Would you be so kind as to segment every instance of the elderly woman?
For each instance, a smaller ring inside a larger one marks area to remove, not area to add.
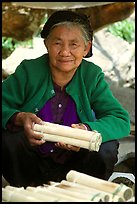
[[[72,169],[93,176],[104,179],[108,179],[112,172],[117,161],[118,147],[119,146],[118,139],[129,135],[130,129],[130,121],[128,112],[122,106],[114,96],[110,90],[108,85],[104,78],[104,74],[101,68],[93,63],[87,61],[83,58],[92,56],[92,45],[93,31],[86,15],[76,13],[71,11],[58,11],[53,13],[45,24],[41,33],[41,37],[44,38],[44,43],[47,49],[48,53],[35,59],[27,60],[23,60],[14,73],[9,76],[2,84],[2,125],[3,129],[2,138],[2,148],[3,164],[2,173],[6,180],[13,186],[26,186],[30,185],[35,186],[41,185],[50,181],[60,181],[65,178],[68,171]],[[85,149],[71,145],[62,143],[46,142],[41,139],[43,135],[34,133],[33,128],[34,122],[39,124],[43,121],[46,121],[76,128],[80,128],[89,131],[96,130],[102,135],[102,143],[98,152]]]

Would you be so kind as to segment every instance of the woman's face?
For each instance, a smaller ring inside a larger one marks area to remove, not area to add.
[[[47,40],[45,40],[45,44],[47,48],[49,56],[51,69],[52,69],[53,72],[55,69],[62,72],[72,72],[77,69],[81,62],[83,57],[86,56],[89,51],[91,44],[91,42],[90,41],[86,47],[85,44],[84,40],[82,36],[82,32],[79,28],[75,26],[71,27],[71,28],[64,25],[61,25],[54,28],[53,29],[50,34]]]

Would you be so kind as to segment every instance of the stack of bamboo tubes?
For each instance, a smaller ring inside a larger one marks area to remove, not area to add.
[[[66,180],[61,180],[63,181],[59,182],[50,181],[49,184],[43,184],[43,186],[33,187],[29,186],[25,189],[24,187],[19,187],[21,188],[11,186],[7,186],[4,188],[2,188],[2,201],[5,202],[130,202],[134,201],[134,197],[132,188],[125,186],[127,185],[114,183],[113,182],[107,181],[90,176],[73,170],[70,170],[66,176]]]
[[[40,134],[40,132],[43,136],[43,138],[42,139],[46,141],[57,142],[62,142],[67,144],[72,145],[79,147],[81,147],[87,149],[91,151],[99,151],[100,146],[102,141],[102,138],[100,133],[94,130],[95,131],[89,131],[81,129],[78,129],[67,126],[56,124],[48,122],[43,122],[43,124],[34,124],[33,128],[34,132]]]

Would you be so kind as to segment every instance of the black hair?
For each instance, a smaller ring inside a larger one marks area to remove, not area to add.
[[[41,37],[43,38],[47,38],[51,30],[54,25],[62,22],[67,22],[65,21],[70,22],[77,23],[81,24],[86,31],[87,35],[88,35],[90,40],[92,41],[93,37],[93,33],[92,26],[91,26],[87,16],[85,14],[79,13],[74,12],[69,10],[62,10],[60,11],[54,12],[48,19],[44,26],[42,31],[41,32]],[[91,44],[91,48],[89,52],[86,56],[87,57],[93,56],[92,55],[92,46]]]

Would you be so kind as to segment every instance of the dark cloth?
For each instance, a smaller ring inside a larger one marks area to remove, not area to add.
[[[88,150],[81,148],[80,152],[75,152],[71,151],[72,156],[67,159],[64,164],[56,163],[52,158],[48,157],[44,157],[44,155],[40,154],[36,147],[32,147],[29,143],[25,136],[23,131],[13,133],[3,129],[2,136],[2,173],[5,179],[13,186],[22,186],[26,187],[30,185],[37,186],[41,185],[49,181],[53,181],[60,182],[61,180],[66,179],[66,175],[71,169],[99,178],[104,179],[108,179],[111,174],[112,174],[114,166],[117,161],[118,147],[118,141],[115,140],[103,143],[100,148],[99,152],[91,152]]]

